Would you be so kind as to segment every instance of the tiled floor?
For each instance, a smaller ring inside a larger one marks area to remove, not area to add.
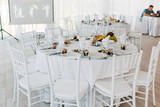
[[[15,107],[16,104],[12,102],[13,92],[13,75],[11,61],[8,46],[6,42],[7,41],[1,41],[0,39],[0,107]],[[151,37],[147,36],[143,36],[142,40],[143,46],[143,50],[144,52],[141,67],[142,70],[147,70],[148,68],[149,60],[151,51],[151,47],[155,45],[157,45],[158,41],[160,41],[160,37],[156,38]],[[156,107],[160,107],[160,93],[160,80],[158,77],[156,80],[156,100],[157,104]],[[18,107],[27,107],[27,101],[26,97],[22,94],[21,93],[22,98],[21,96],[20,106]],[[140,100],[137,100],[137,107],[142,107],[144,106],[144,102]],[[152,96],[150,92],[149,103],[149,107],[155,107],[152,104]],[[42,107],[49,107],[49,104],[46,104],[42,103]],[[124,104],[119,107],[129,107],[128,105]],[[32,107],[40,107],[40,104],[36,105]],[[159,62],[158,71],[160,71],[160,64]],[[157,76],[160,74],[159,72]]]

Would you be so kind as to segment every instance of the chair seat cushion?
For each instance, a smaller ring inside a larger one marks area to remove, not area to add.
[[[128,35],[130,37],[137,38],[137,39],[141,37],[142,33],[137,31],[131,31],[133,32],[129,32]]]
[[[141,85],[146,86],[147,82],[147,80],[148,72],[143,71],[139,71],[136,85]],[[133,76],[128,76],[130,77],[126,77],[125,80],[132,80],[133,78]],[[152,81],[152,75],[149,80],[149,85]],[[130,71],[130,73],[134,72],[132,71],[134,70]]]
[[[38,71],[35,66],[37,65],[33,62],[29,62],[31,63],[27,63],[28,74],[29,73],[30,74],[38,72]],[[17,68],[17,72],[25,73],[27,72],[20,69]],[[26,67],[22,65],[21,65],[21,67]]]
[[[49,80],[47,79],[49,79],[48,75],[40,72],[35,73],[31,74],[30,73],[29,78],[30,88],[32,89],[36,89],[44,87],[48,85],[49,84]],[[20,86],[26,89],[27,89],[27,79],[24,77],[20,79],[19,82]]]
[[[58,98],[73,100],[76,100],[76,80],[70,79],[59,79],[55,82],[54,89],[55,93],[55,97]],[[80,81],[80,87],[79,91],[80,93],[80,97],[84,96],[87,92],[89,86],[87,82],[83,81]]]
[[[38,71],[35,66],[36,66],[36,63],[34,62],[29,62],[31,63],[27,63],[28,70],[29,74],[33,73],[38,72]]]
[[[28,62],[36,62],[36,57],[37,59],[36,55],[32,55],[28,57]]]
[[[120,98],[131,95],[132,90],[129,84],[123,79],[116,79],[115,84],[115,98]],[[112,82],[111,78],[107,78],[105,79],[97,80],[95,84],[96,89],[97,89],[102,92],[106,94],[107,95],[111,95],[112,91]]]
[[[146,85],[147,84],[147,80],[148,72],[140,71],[138,75],[137,84],[138,85]],[[149,80],[149,85],[152,81],[152,75]]]

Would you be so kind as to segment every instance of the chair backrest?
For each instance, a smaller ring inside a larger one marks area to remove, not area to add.
[[[9,46],[14,48],[18,48],[18,42],[17,44],[18,41],[13,38],[12,37],[9,41]]]
[[[66,30],[76,29],[75,28],[75,24],[72,18],[71,17],[67,17],[66,19],[65,17],[64,23],[65,21],[65,26]]]
[[[27,86],[29,87],[27,88],[31,88],[28,86],[30,86],[29,81],[28,70],[26,62],[25,54],[24,51],[17,49],[16,49],[12,47],[10,47],[10,51],[12,62],[13,67],[14,71],[14,72],[16,75],[17,80],[19,83],[19,79],[23,77],[25,77]]]
[[[141,19],[142,21],[141,17],[137,16],[136,18],[135,29],[137,31],[141,33],[142,33],[142,23]]]
[[[28,50],[33,50],[34,54],[35,53],[37,45],[36,36],[36,34],[33,30],[32,32],[28,32],[24,33],[21,34],[22,40],[23,49],[25,50],[30,49]]]
[[[148,86],[151,78],[153,82],[155,79],[155,78],[157,67],[159,57],[160,49],[160,41],[157,46],[153,46],[151,55],[150,60],[148,72],[147,80]]]
[[[81,24],[82,20],[83,20],[83,16],[81,15],[77,15],[79,16],[74,16],[75,23],[76,25]]]
[[[94,18],[96,22],[97,21],[99,20],[99,16],[96,14],[94,14]]]
[[[62,36],[62,31],[60,27],[56,27],[58,28],[54,28],[50,29],[50,31],[55,39],[57,37],[59,36]]]
[[[77,81],[75,81],[76,83],[76,87],[77,85],[75,92],[76,90],[77,95],[76,98],[77,96],[77,101],[78,101],[80,96],[79,96],[80,80],[80,56],[79,54],[72,56],[68,57],[58,56],[49,56],[46,54],[47,63],[48,67],[48,72],[50,83],[52,97],[54,95],[53,82],[52,84],[53,78],[54,76],[54,79],[61,79],[59,78],[66,79],[73,79]]]
[[[90,17],[92,17],[90,15],[86,15],[85,17],[84,15],[84,20],[86,21],[90,21]]]
[[[82,36],[91,36],[93,32],[93,27],[88,26],[86,27],[81,27],[80,32],[79,30],[79,35]]]
[[[119,56],[113,56],[112,72],[112,96],[114,99],[115,95],[115,88],[118,88],[116,87],[115,86],[117,78],[118,79],[124,79],[126,77],[130,76],[134,76],[134,79],[132,80],[127,81],[127,79],[125,82],[119,83],[122,84],[132,82],[133,82],[133,87],[131,91],[132,92],[135,92],[136,84],[137,77],[139,69],[140,69],[140,64],[143,51],[142,53],[142,51],[139,53],[131,55]],[[128,72],[133,69],[134,69],[135,69],[133,73],[129,73],[128,75],[127,71]],[[136,93],[132,93],[134,94]]]

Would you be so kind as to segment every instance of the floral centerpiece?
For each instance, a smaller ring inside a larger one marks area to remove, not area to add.
[[[107,35],[98,35],[97,38],[98,41],[101,41],[105,38],[109,36],[110,36],[109,39],[110,40],[114,40],[112,41],[117,42],[118,41],[114,33],[112,32],[108,32]]]

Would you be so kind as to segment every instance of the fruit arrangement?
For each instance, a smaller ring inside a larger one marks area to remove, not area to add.
[[[64,44],[70,44],[72,42],[69,40],[65,40]]]
[[[78,41],[79,41],[79,40],[76,35],[75,37],[74,35],[73,40]]]
[[[80,51],[78,49],[74,49],[73,51],[79,53]]]
[[[109,32],[108,31],[107,36],[111,36],[109,38],[109,40],[114,40],[112,41],[117,42],[118,41],[116,37],[113,32]]]
[[[65,47],[62,51],[62,55],[63,54],[67,53],[67,49]]]
[[[97,52],[101,53],[105,53],[107,52],[103,49],[102,49]]]
[[[109,19],[110,17],[110,21],[115,21],[117,19],[113,19],[110,15]]]
[[[103,35],[99,35],[95,37],[98,39],[96,40],[101,41],[103,39],[102,36]]]
[[[114,40],[112,41],[117,42],[118,41],[116,37],[113,32],[108,32],[107,35],[100,35],[96,36],[96,39],[99,41],[101,41],[108,36],[110,36],[109,39],[110,40]]]

